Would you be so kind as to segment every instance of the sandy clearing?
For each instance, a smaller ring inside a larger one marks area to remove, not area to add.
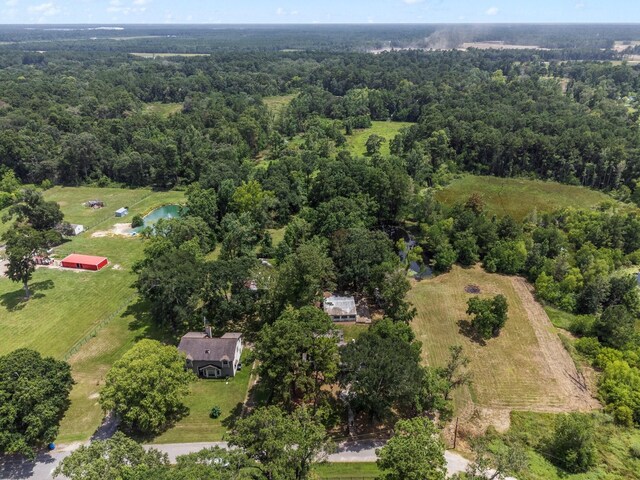
[[[111,236],[113,235],[118,236],[132,237],[133,235],[127,230],[131,229],[131,223],[116,223],[111,229],[107,230],[97,231],[91,234],[91,238],[97,238]]]

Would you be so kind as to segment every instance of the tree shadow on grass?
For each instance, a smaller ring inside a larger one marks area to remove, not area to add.
[[[242,402],[238,402],[234,408],[230,412],[228,416],[221,420],[221,424],[229,430],[233,430],[238,420],[242,417],[243,407],[244,407]]]
[[[169,335],[156,325],[151,316],[148,302],[139,298],[136,302],[129,305],[122,315],[122,317],[132,317],[132,320],[129,324],[129,330],[139,332],[135,339],[137,341],[144,339],[151,339],[161,341],[167,343],[173,343],[175,339]]]
[[[478,344],[481,346],[485,346],[486,342],[484,338],[474,329],[471,322],[467,320],[462,319],[457,321],[457,324],[459,328],[459,333],[467,337],[473,342]]]
[[[25,307],[28,301],[41,298],[42,298],[46,295],[42,292],[54,288],[54,282],[49,279],[43,281],[34,283],[28,286],[31,292],[31,296],[29,300],[25,299],[24,293],[24,289],[21,288],[15,291],[6,293],[0,296],[0,305],[4,306],[9,312],[19,311]]]
[[[150,433],[146,433],[136,430],[132,430],[121,424],[118,425],[118,430],[121,431],[135,440],[142,443],[154,443],[158,437],[175,426],[177,422],[186,417],[190,414],[190,410],[188,406],[182,404],[177,411],[173,413],[159,429],[158,431]]]

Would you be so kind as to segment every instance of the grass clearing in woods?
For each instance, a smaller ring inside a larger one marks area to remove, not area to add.
[[[354,130],[352,135],[346,135],[348,150],[354,155],[362,156],[366,154],[366,142],[370,135],[375,134],[386,139],[382,145],[380,151],[382,155],[390,155],[390,149],[389,144],[402,128],[413,125],[409,122],[374,121],[371,127],[366,129],[358,129]]]
[[[290,94],[275,96],[269,96],[262,99],[263,102],[271,112],[275,115],[279,114],[285,107],[289,105],[294,98],[299,94],[295,93]]]
[[[151,102],[144,105],[143,112],[146,113],[157,114],[165,118],[169,117],[170,115],[181,111],[183,107],[183,103],[171,103]]]
[[[423,343],[423,359],[426,364],[441,366],[448,362],[450,345],[460,344],[471,361],[469,368],[473,375],[473,384],[456,392],[455,399],[458,411],[474,406],[499,409],[518,409],[544,411],[567,411],[594,408],[591,396],[587,393],[578,391],[565,372],[575,372],[575,365],[563,347],[547,316],[528,290],[523,279],[487,273],[478,266],[466,269],[454,265],[451,272],[417,283],[408,294],[408,299],[417,309],[417,314],[412,323],[417,339]],[[466,314],[467,300],[473,296],[465,291],[467,285],[479,285],[481,298],[502,294],[506,296],[509,308],[508,319],[499,336],[488,340],[483,345],[463,332],[468,319]]]
[[[550,212],[564,207],[587,208],[594,207],[604,202],[614,202],[615,200],[601,192],[578,186],[571,186],[549,181],[533,180],[514,178],[505,178],[486,176],[464,175],[436,193],[437,200],[449,206],[465,201],[474,193],[479,193],[484,202],[486,211],[490,214],[502,215],[509,214],[518,220],[522,220],[535,209],[539,213]]]

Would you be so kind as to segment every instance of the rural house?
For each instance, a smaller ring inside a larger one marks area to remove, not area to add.
[[[207,327],[205,332],[189,332],[182,337],[178,347],[180,351],[186,354],[187,360],[187,367],[200,377],[207,378],[218,378],[233,377],[241,366],[240,359],[243,347],[241,333],[226,333],[221,337],[212,337],[210,327]]]
[[[357,315],[356,304],[353,296],[346,297],[334,296],[330,296],[324,300],[324,311],[331,317],[334,322],[355,322],[357,319]]]

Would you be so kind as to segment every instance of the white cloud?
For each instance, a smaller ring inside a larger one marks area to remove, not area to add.
[[[146,9],[145,5],[151,2],[151,0],[133,0],[132,5],[125,5],[123,0],[110,0],[108,9],[107,7],[107,12],[112,13],[117,13],[125,15],[125,16],[131,13],[141,13],[147,10]]]
[[[9,7],[16,6],[18,2],[18,0],[7,0],[5,3],[5,5]]]
[[[485,14],[490,16],[494,16],[498,14],[499,10],[496,6],[493,6],[486,10]]]
[[[580,1],[575,4],[575,8],[578,9],[582,9],[586,6],[584,2]]]
[[[33,5],[28,7],[28,12],[34,14],[45,16],[51,16],[55,15],[60,12],[60,9],[56,7],[53,2],[44,3],[37,5]]]
[[[420,3],[421,3],[425,0],[403,0],[404,3],[410,5]]]
[[[281,7],[278,7],[276,11],[276,15],[277,15],[281,16],[286,14],[285,10]]]

